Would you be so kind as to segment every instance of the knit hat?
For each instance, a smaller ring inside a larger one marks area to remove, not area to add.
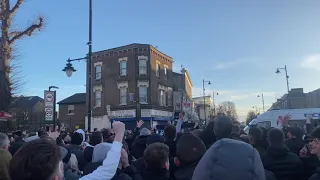
[[[142,128],[140,131],[140,136],[147,136],[151,134],[150,130],[146,128]]]
[[[98,162],[103,162],[106,158],[108,154],[108,153],[111,149],[112,144],[106,143],[101,143],[97,145],[94,148],[92,157],[92,161],[93,163]]]
[[[157,142],[162,143],[166,142],[165,141],[164,137],[160,135],[156,134],[151,134],[153,135],[149,135],[146,141],[146,144],[149,145]]]

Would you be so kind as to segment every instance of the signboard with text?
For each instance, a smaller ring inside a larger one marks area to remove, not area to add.
[[[45,111],[45,121],[51,121],[53,120],[54,112],[54,104],[55,100],[54,102],[55,97],[54,96],[54,92],[50,91],[46,91],[45,89],[44,93],[44,97]]]

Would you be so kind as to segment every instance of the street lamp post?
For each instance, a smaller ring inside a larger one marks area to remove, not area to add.
[[[284,68],[277,68],[276,73],[277,74],[281,73],[280,69],[281,70],[284,70],[285,72],[286,79],[287,89],[287,97],[288,107],[290,108],[289,96],[288,98],[289,94],[289,90],[290,92],[289,87],[289,77],[287,72],[287,68],[285,64]]]
[[[67,61],[66,67],[62,70],[65,71],[68,77],[71,77],[73,72],[77,71],[73,68],[73,67],[71,63],[72,61],[76,61],[85,60],[87,61],[88,72],[87,76],[88,82],[87,86],[88,102],[88,113],[87,111],[88,119],[88,130],[90,133],[91,129],[91,114],[92,116],[91,107],[92,87],[92,44],[92,0],[89,0],[89,40],[87,44],[89,48],[87,57],[75,59],[70,59],[70,57]]]
[[[205,122],[207,125],[206,111],[205,95],[205,83],[208,83],[208,85],[211,85],[211,82],[209,81],[205,81],[203,78],[203,98],[204,104],[203,102],[204,108],[204,116]]]
[[[56,125],[56,91],[53,91],[54,95],[53,110],[53,131],[55,131],[56,127],[55,129]],[[60,89],[56,86],[49,86],[48,90],[49,90],[50,93],[51,91],[51,89]]]
[[[263,108],[263,112],[265,112],[264,98],[264,96],[262,92],[261,96]],[[260,98],[260,95],[257,95],[258,98]]]

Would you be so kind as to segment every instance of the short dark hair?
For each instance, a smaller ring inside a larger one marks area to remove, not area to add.
[[[14,155],[9,166],[10,175],[12,180],[18,180],[22,179],[27,180],[37,179],[42,180],[48,179],[52,177],[59,167],[59,163],[61,159],[60,150],[54,141],[48,138],[43,138],[31,141],[23,145]]]
[[[312,131],[311,135],[313,138],[317,138],[320,139],[320,127],[317,127]]]
[[[80,145],[81,145],[83,141],[83,137],[80,133],[76,132],[72,134],[71,139],[71,144]]]
[[[105,140],[111,137],[110,136],[111,129],[104,129],[100,132],[102,133],[103,140]]]
[[[170,139],[171,140],[175,139],[176,135],[176,127],[173,125],[167,125],[164,129],[164,135],[166,139]]]
[[[288,130],[289,133],[294,136],[298,138],[302,138],[303,134],[304,134],[303,131],[304,130],[302,130],[298,127],[289,127]]]
[[[282,145],[284,142],[284,134],[282,130],[275,128],[273,128],[269,130],[268,133],[268,138],[270,145]]]
[[[214,119],[214,132],[216,136],[220,139],[221,138],[229,138],[231,135],[232,131],[232,127],[233,123],[231,119],[229,117],[225,116],[218,116],[218,117]]]
[[[241,131],[240,126],[236,124],[233,124],[232,127],[232,133],[235,133],[240,135]]]
[[[93,131],[90,137],[90,145],[94,146],[101,143],[102,141],[102,133],[98,131],[94,132]]]
[[[166,162],[168,162],[169,158],[169,147],[166,145],[165,144],[156,142],[157,143],[155,143],[148,145],[144,152],[144,158],[146,165],[147,168],[150,169],[160,169],[164,167]]]
[[[203,141],[198,137],[190,133],[187,133],[182,136],[177,143],[177,148],[176,153],[181,165],[183,166],[192,164],[200,160],[207,150],[205,145]]]
[[[250,135],[252,137],[254,141],[257,141],[262,140],[263,134],[263,132],[261,128],[257,127],[251,127],[249,130],[248,135]]]

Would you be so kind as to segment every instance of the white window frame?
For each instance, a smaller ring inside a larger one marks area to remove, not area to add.
[[[74,115],[74,105],[68,105],[67,109],[68,107],[68,111],[67,115]]]
[[[147,60],[139,60],[139,75],[147,75]],[[143,63],[145,64],[142,64]]]
[[[98,65],[96,66],[95,67],[95,78],[96,80],[100,80],[102,76],[102,65]]]
[[[94,103],[94,107],[101,107],[102,101],[102,91],[100,90],[96,90],[95,92],[94,90],[94,95],[95,99]]]
[[[119,63],[119,69],[120,73],[119,71],[120,76],[127,76],[127,57],[122,57],[124,58],[120,58],[118,59]],[[123,63],[125,66],[126,67],[122,67]]]
[[[143,104],[147,104],[148,102],[148,87],[146,86],[140,86],[139,89],[139,103]],[[144,95],[143,93],[142,95],[142,89],[146,90],[145,91]],[[141,99],[145,99],[145,101],[144,101]]]
[[[120,105],[127,105],[127,95],[128,97],[127,92],[127,87],[120,87],[119,90],[119,97]]]
[[[166,106],[167,105],[166,102],[166,91],[162,89],[159,89],[159,105],[162,106]]]
[[[166,66],[164,66],[164,79],[167,80],[168,80],[168,67]]]
[[[159,79],[160,75],[161,67],[159,62],[157,62],[156,65],[156,77],[158,77]]]

